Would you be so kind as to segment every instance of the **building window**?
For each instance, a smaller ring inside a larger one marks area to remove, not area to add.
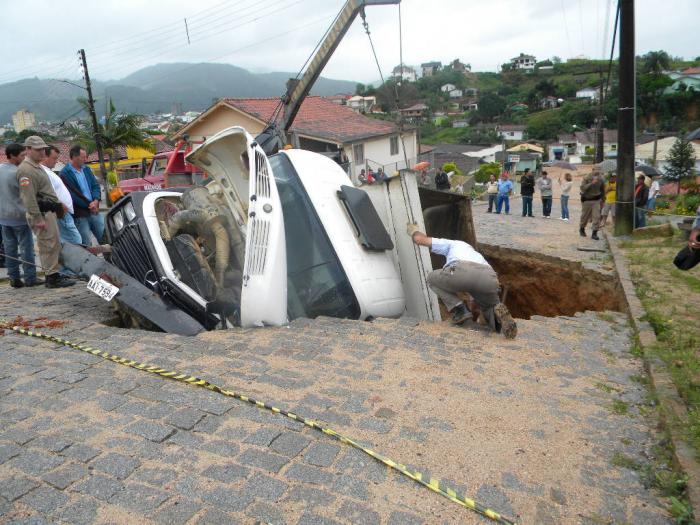
[[[398,136],[393,136],[395,137],[390,137],[390,156],[394,156],[399,154],[399,140]]]
[[[612,144],[611,146],[611,150],[614,151],[618,150],[617,149],[617,144]]]
[[[354,144],[353,147],[353,158],[356,165],[361,164],[365,162],[364,155],[364,144]]]

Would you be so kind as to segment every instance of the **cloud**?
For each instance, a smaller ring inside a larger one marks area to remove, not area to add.
[[[271,71],[295,71],[300,68],[343,4],[345,0],[201,0],[195,3],[190,0],[101,0],[87,7],[83,0],[27,0],[2,6],[3,62],[0,83],[33,76],[77,78],[77,49],[86,49],[92,77],[103,79],[119,79],[140,68],[161,62],[225,62],[251,69]],[[587,0],[583,1],[539,0],[530,3],[519,0],[482,1],[478,0],[403,0],[401,6],[404,63],[416,65],[433,59],[448,62],[456,58],[471,64],[474,70],[491,71],[521,52],[533,54],[540,60],[555,55],[565,58],[582,54],[597,59],[608,53],[614,18],[615,0]],[[655,0],[637,0],[637,54],[661,48],[674,55],[692,58],[700,54],[695,35],[700,18],[696,0],[665,0],[661,17]],[[324,71],[324,76],[370,82],[380,78],[359,16]],[[400,60],[398,10],[397,6],[371,6],[366,9],[367,19],[383,73],[387,75]],[[191,42],[188,46],[184,19],[188,19]]]

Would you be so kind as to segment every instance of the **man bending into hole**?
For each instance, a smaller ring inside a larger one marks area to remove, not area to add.
[[[482,317],[493,331],[503,334],[505,338],[514,339],[517,334],[517,326],[507,308],[499,299],[500,286],[497,274],[481,254],[466,242],[460,241],[428,237],[425,233],[419,231],[417,225],[409,223],[406,229],[415,244],[429,248],[432,252],[446,257],[446,262],[443,268],[429,273],[427,279],[429,286],[440,298],[451,313],[453,324],[461,324],[472,317],[472,313],[456,294],[460,292],[467,293],[471,296],[481,312]]]

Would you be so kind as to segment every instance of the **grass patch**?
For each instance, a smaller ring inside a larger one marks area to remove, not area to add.
[[[611,409],[615,414],[622,415],[627,415],[629,412],[629,405],[627,402],[617,399],[612,401]]]
[[[607,312],[599,312],[595,315],[602,321],[604,321],[610,323],[615,323],[615,317],[611,314]]]
[[[619,392],[619,389],[616,388],[601,382],[596,382],[594,386],[599,389],[607,393]]]
[[[614,454],[614,455],[611,461],[612,465],[617,467],[626,468],[632,470],[638,471],[642,469],[642,466],[637,462],[628,456],[618,452]]]

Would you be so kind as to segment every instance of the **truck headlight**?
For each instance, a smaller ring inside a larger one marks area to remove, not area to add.
[[[121,210],[119,210],[119,211],[115,213],[113,217],[113,221],[117,231],[118,232],[122,230],[124,226],[124,218]]]
[[[136,216],[136,214],[132,202],[128,202],[123,208],[124,215],[127,222],[131,222]]]

